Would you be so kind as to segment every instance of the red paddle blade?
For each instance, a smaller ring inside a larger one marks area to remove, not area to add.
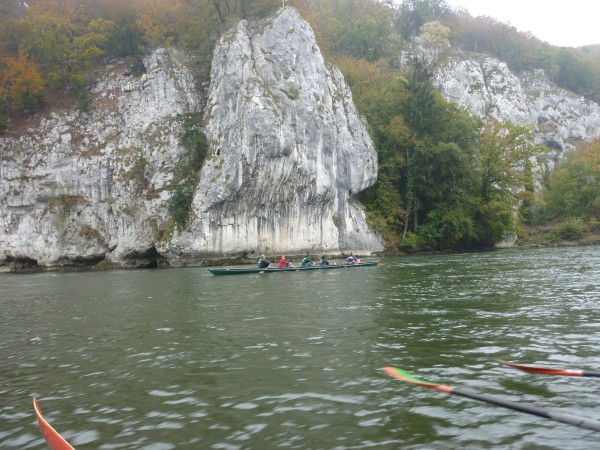
[[[536,366],[519,364],[502,360],[497,360],[498,362],[516,369],[530,373],[537,374],[553,375],[570,376],[583,376],[584,372],[581,370],[566,369],[548,368]]]
[[[438,390],[445,392],[451,393],[454,389],[453,387],[441,384],[437,384],[426,381],[418,378],[411,375],[407,372],[403,370],[388,366],[383,369],[387,374],[393,377],[409,383],[416,384],[428,388]]]
[[[35,412],[42,434],[48,445],[52,450],[74,450],[74,448],[51,426],[43,417],[40,409],[36,399],[33,399],[33,404]]]

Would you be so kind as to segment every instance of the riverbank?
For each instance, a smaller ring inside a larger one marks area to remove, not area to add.
[[[518,235],[514,233],[498,244],[493,248],[454,248],[441,250],[429,248],[402,248],[398,250],[389,250],[384,253],[388,256],[425,254],[442,254],[478,252],[495,250],[555,247],[570,247],[600,245],[600,223],[593,222],[585,224],[582,220],[575,218],[568,218],[560,223],[539,225],[524,227]]]
[[[518,238],[514,247],[523,248],[554,247],[600,245],[600,231],[596,230],[588,230],[578,227],[572,227],[563,223],[558,225],[533,226],[526,228],[526,232],[524,236]]]
[[[556,225],[533,226],[525,228],[523,233],[510,245],[504,245],[500,249],[515,249],[554,247],[568,247],[600,245],[600,230],[591,230],[572,222],[565,222]],[[69,272],[132,269],[169,268],[172,267],[163,261],[157,261],[156,265],[140,267],[128,267],[112,263],[106,260],[93,264],[70,265],[47,267],[38,265],[29,260],[14,260],[0,267],[0,273],[19,273],[56,272],[65,271]],[[414,248],[416,249],[388,250],[371,256],[398,256],[458,253],[488,251],[493,249],[453,249],[439,250]],[[257,262],[255,258],[245,254],[238,257],[214,258],[198,261],[190,266],[198,267],[219,266],[250,264]],[[289,255],[290,259],[299,262],[303,257],[303,255]],[[335,255],[326,255],[331,259],[344,259],[343,253]],[[310,255],[316,259],[319,255]],[[367,258],[364,254],[357,256]]]
[[[96,264],[65,265],[57,266],[45,266],[37,264],[36,262],[28,259],[7,261],[4,265],[0,265],[0,274],[26,274],[48,272],[76,272],[97,271],[120,270],[135,269],[133,270],[148,269],[160,269],[177,268],[170,265],[163,258],[158,258],[155,264],[139,266],[126,266],[111,262],[107,260],[103,260]],[[258,258],[247,254],[244,254],[237,257],[214,258],[199,260],[186,266],[180,267],[214,267],[256,264]],[[325,254],[328,260],[342,262],[347,258],[345,254],[340,253],[338,254]],[[300,254],[286,256],[295,265],[299,266],[301,261],[304,257],[305,253]],[[280,260],[281,255],[267,255],[267,259],[276,264]],[[313,261],[317,262],[323,253],[315,253],[309,255]],[[371,260],[377,257],[377,253],[371,256],[357,255],[362,258]],[[397,253],[393,256],[400,256]]]

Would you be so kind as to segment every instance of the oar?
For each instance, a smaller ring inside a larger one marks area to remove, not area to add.
[[[510,367],[530,373],[537,374],[551,375],[568,376],[593,377],[600,377],[600,371],[591,371],[571,369],[553,368],[548,368],[536,366],[519,364],[502,360],[497,360],[497,361]]]
[[[43,417],[40,409],[38,403],[34,397],[33,404],[35,412],[42,434],[48,445],[52,450],[74,450],[74,448],[51,426]]]
[[[493,396],[479,394],[471,391],[442,384],[437,384],[422,380],[413,376],[402,370],[392,367],[385,367],[383,370],[391,376],[410,383],[419,385],[428,388],[473,399],[501,406],[510,409],[572,425],[581,428],[596,431],[600,431],[600,421],[595,420],[571,414],[548,410],[503,399]]]

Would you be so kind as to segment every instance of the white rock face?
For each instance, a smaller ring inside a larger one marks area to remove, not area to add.
[[[574,143],[591,140],[600,137],[600,105],[573,94],[554,85],[541,70],[520,74],[512,73],[506,64],[496,59],[483,56],[464,58],[458,56],[448,64],[438,69],[435,75],[434,84],[446,98],[466,107],[478,117],[490,117],[502,121],[507,121],[532,127],[537,143],[547,145],[554,154],[556,160],[561,159],[565,151],[573,147]]]
[[[69,111],[42,117],[22,134],[0,137],[0,270],[14,270],[34,264],[47,267],[97,264],[100,260],[128,266],[196,264],[203,260],[252,254],[336,253],[348,249],[365,255],[383,249],[378,238],[367,230],[363,209],[356,199],[358,193],[375,182],[377,173],[376,155],[368,135],[353,106],[351,94],[338,71],[325,65],[310,27],[293,9],[287,8],[263,30],[252,33],[244,22],[218,45],[214,57],[208,106],[186,63],[187,55],[173,49],[156,51],[144,60],[147,72],[139,78],[128,74],[125,64],[113,63],[92,90],[92,109],[87,115]],[[165,205],[173,190],[173,171],[183,150],[179,143],[182,114],[204,114],[211,151],[195,191],[190,229],[157,242],[156,231],[170,218]]]
[[[212,65],[210,97],[206,112],[207,122],[206,134],[212,146],[209,160],[204,167],[194,201],[195,218],[188,231],[176,237],[162,252],[174,261],[179,254],[192,255],[270,254],[335,253],[350,249],[363,254],[381,250],[381,242],[367,229],[363,209],[356,199],[357,194],[374,183],[377,175],[376,154],[369,136],[354,107],[351,94],[338,70],[325,64],[309,25],[292,8],[287,8],[262,30],[254,33],[244,21],[229,35],[224,37],[216,49]]]
[[[106,259],[124,265],[148,265],[160,259],[154,244],[154,231],[167,217],[163,202],[168,198],[173,166],[181,150],[177,144],[180,127],[177,115],[194,111],[200,103],[191,72],[183,65],[186,56],[174,50],[158,50],[145,60],[146,73],[138,78],[124,74],[128,68],[120,62],[108,67],[105,75],[92,91],[92,110],[88,115],[70,111],[43,117],[20,135],[0,138],[0,196],[3,200],[0,209],[0,270],[17,270],[23,265],[56,266],[91,265]]]

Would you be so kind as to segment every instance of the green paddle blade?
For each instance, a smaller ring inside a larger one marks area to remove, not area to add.
[[[387,374],[395,378],[414,384],[433,389],[435,389],[447,392],[451,392],[453,388],[449,386],[432,383],[421,379],[414,376],[403,370],[394,367],[388,366],[383,369]]]

